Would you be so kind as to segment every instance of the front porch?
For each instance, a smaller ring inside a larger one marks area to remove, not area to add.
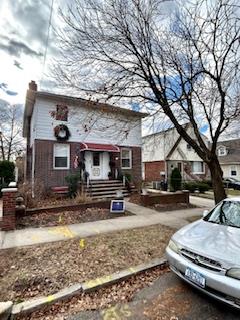
[[[101,144],[85,143],[81,143],[80,148],[80,163],[82,163],[82,170],[85,175],[92,181],[105,180],[109,180],[118,179],[120,174],[120,147],[113,145]]]

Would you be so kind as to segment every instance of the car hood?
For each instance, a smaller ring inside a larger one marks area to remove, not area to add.
[[[203,220],[199,220],[195,222],[182,228],[178,232],[173,235],[173,240],[177,242],[181,246],[185,248],[189,249],[199,254],[222,262],[223,266],[227,267],[236,266],[240,266],[240,228],[229,227],[212,223]]]

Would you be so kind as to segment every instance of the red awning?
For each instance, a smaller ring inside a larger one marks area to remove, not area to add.
[[[118,146],[108,144],[104,144],[88,143],[80,143],[80,151],[87,151],[85,150],[94,151],[99,151],[116,152],[120,152],[120,150]]]

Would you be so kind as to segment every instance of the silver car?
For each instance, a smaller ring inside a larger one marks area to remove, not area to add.
[[[226,199],[217,205],[214,209],[209,212],[204,212],[203,218],[182,228],[173,235],[166,249],[167,256],[171,270],[187,282],[197,288],[209,295],[236,308],[240,309],[240,198]]]

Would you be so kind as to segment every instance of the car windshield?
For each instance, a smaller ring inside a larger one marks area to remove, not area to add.
[[[210,212],[204,219],[206,221],[223,225],[235,227],[240,228],[240,202],[236,201],[223,201]]]

